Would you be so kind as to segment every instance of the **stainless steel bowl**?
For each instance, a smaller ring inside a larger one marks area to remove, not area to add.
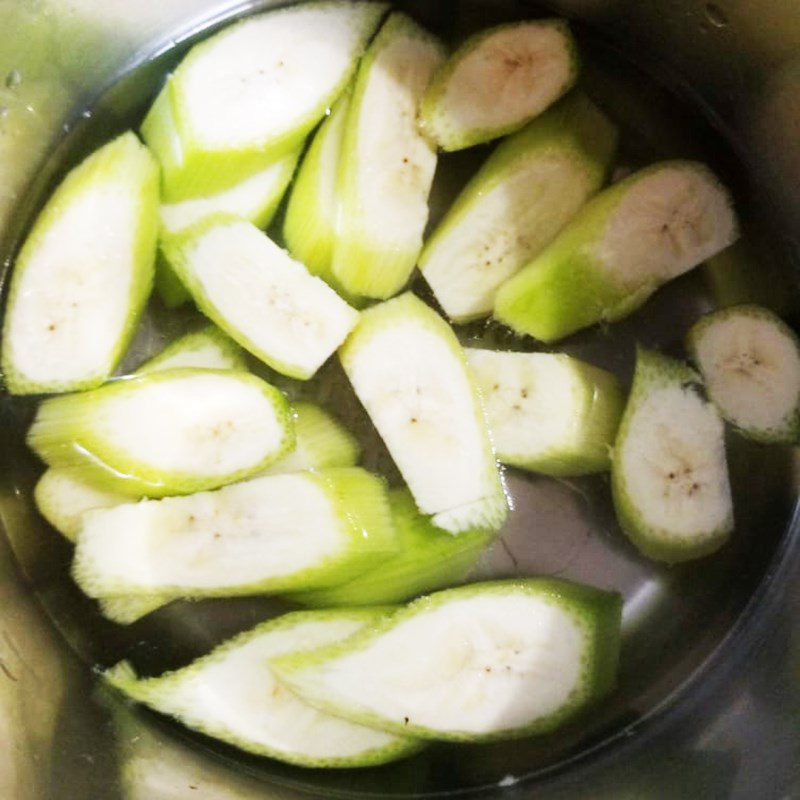
[[[490,746],[437,746],[406,762],[361,772],[307,771],[244,755],[184,731],[156,715],[131,709],[98,687],[90,667],[126,656],[153,672],[177,665],[282,607],[265,599],[176,604],[125,630],[105,622],[68,579],[70,550],[35,513],[30,492],[40,469],[22,441],[34,405],[2,394],[0,398],[0,518],[6,536],[0,538],[0,743],[0,797],[79,799],[361,797],[782,798],[800,793],[798,653],[794,621],[800,608],[796,453],[788,448],[764,448],[730,436],[729,455],[738,523],[732,543],[714,557],[681,567],[660,567],[640,558],[619,532],[603,477],[561,482],[511,473],[517,509],[501,540],[480,568],[482,574],[547,573],[618,589],[625,595],[625,631],[619,691],[606,702],[558,734]],[[740,298],[765,302],[797,322],[796,272],[800,261],[800,14],[795,0],[649,0],[565,0],[540,5],[517,0],[412,1],[400,4],[447,39],[499,20],[553,11],[573,18],[586,55],[585,86],[623,125],[622,164],[629,166],[670,155],[698,155],[713,164],[733,187],[745,223],[743,243],[722,260],[673,282],[628,321],[569,338],[564,348],[630,378],[635,340],[679,353],[685,328],[705,309]],[[194,37],[204,35],[232,16],[271,4],[202,0],[0,0],[0,194],[0,249],[6,272],[27,226],[57,177],[94,145],[139,120],[164,74]],[[475,153],[448,157],[437,178],[433,215],[439,212],[475,166]],[[185,318],[150,313],[134,348],[139,356],[179,329]],[[331,366],[311,389],[344,404],[341,379]],[[471,340],[503,342],[505,333],[478,325],[463,334]],[[387,463],[376,442],[370,453],[375,464]]]

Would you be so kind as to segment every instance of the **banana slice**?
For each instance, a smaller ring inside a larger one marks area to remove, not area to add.
[[[341,583],[377,564],[397,549],[385,485],[380,479],[356,467],[258,478],[187,497],[171,497],[87,512],[78,539],[72,575],[86,594],[97,599],[125,595],[176,597],[229,596],[315,588]]]
[[[216,215],[165,243],[165,250],[172,265],[202,311],[243,347],[277,371],[294,378],[309,379],[339,346],[358,320],[358,313],[346,303],[322,280],[309,274],[307,270],[250,223],[225,215]]]
[[[349,294],[377,298],[388,298],[400,291],[407,282],[417,261],[428,216],[428,198],[437,162],[435,149],[419,132],[416,124],[419,104],[432,75],[443,59],[443,46],[431,35],[403,14],[393,13],[378,34],[360,65],[347,118],[337,188],[339,200],[338,231],[332,267],[334,276]]]
[[[296,151],[348,82],[367,43],[385,12],[384,4],[362,2],[318,2],[256,15],[230,26],[192,49],[161,92],[141,128],[145,140],[162,163],[164,197],[168,202],[201,196],[229,187],[290,152]]]
[[[199,368],[240,371],[246,371],[247,365],[244,354],[240,347],[215,326],[209,325],[201,330],[189,333],[173,341],[161,352],[137,368],[135,373],[140,374],[179,368]]]
[[[618,658],[621,603],[619,595],[555,580],[524,579],[479,584],[448,590],[423,598],[347,640],[309,652],[277,657],[270,664],[280,680],[309,703],[348,719],[398,733],[429,739],[483,741],[551,731],[614,686]]]
[[[131,698],[178,719],[188,727],[250,752],[309,767],[362,767],[385,763],[407,756],[421,749],[421,743],[408,737],[397,736],[338,718],[317,710],[293,694],[277,681],[269,665],[269,659],[291,653],[301,652],[346,639],[358,631],[376,623],[385,615],[386,609],[353,611],[295,612],[262,624],[222,644],[209,654],[182,668],[154,678],[138,678],[129,663],[121,662],[104,673],[104,678]]]
[[[388,448],[422,512],[434,515],[433,524],[455,533],[475,527],[500,528],[507,515],[508,507],[478,394],[470,378],[463,350],[448,324],[411,292],[363,311],[360,322],[339,353],[342,364],[355,391]]]
[[[317,405],[307,402],[297,402],[293,404],[296,444],[294,449],[266,470],[262,474],[282,474],[307,470],[317,470],[333,467],[344,467],[355,466],[360,459],[361,451],[359,443],[339,420]]]
[[[461,582],[473,568],[496,535],[495,531],[477,529],[466,531],[454,536],[434,526],[429,518],[419,513],[413,498],[407,489],[390,492],[390,502],[399,551],[375,568],[340,586],[292,594],[289,599],[311,607],[347,607],[402,602],[416,596]]]
[[[726,462],[723,423],[713,405],[704,400],[700,393],[699,376],[686,365],[641,347],[638,352],[634,382],[615,445],[612,466],[612,488],[618,519],[631,540],[646,556],[670,563],[694,559],[715,551],[726,541],[733,528],[733,510]]]
[[[725,419],[735,426],[745,436],[762,442],[795,444],[800,441],[800,343],[796,334],[771,311],[757,305],[740,305],[710,314],[702,318],[689,333],[688,348],[703,377],[709,396]]]
[[[2,367],[7,388],[14,394],[65,392],[98,386],[109,377],[126,350],[152,286],[157,229],[158,169],[152,157],[132,133],[126,133],[95,152],[69,173],[42,210],[16,260],[5,317]]]
[[[566,22],[562,20],[542,20],[511,23],[490,28],[468,38],[438,71],[425,95],[421,110],[421,126],[446,151],[460,150],[516,131],[566,93],[575,82],[579,68],[577,48]]]
[[[217,370],[177,369],[155,372],[117,381],[90,392],[49,399],[41,404],[28,435],[28,444],[48,465],[72,469],[74,474],[103,488],[135,496],[159,496],[188,493],[213,488],[255,474],[291,450],[295,441],[289,405],[280,391],[248,373]]]
[[[737,224],[728,193],[704,164],[687,161],[661,162],[627,177],[594,197],[539,255],[498,290],[495,303],[495,317],[516,331],[549,343],[600,320],[618,320],[642,305],[659,286],[684,273],[731,244],[738,237]]]
[[[338,204],[336,197],[336,179],[343,142],[345,125],[350,103],[350,92],[341,97],[316,134],[304,158],[294,183],[287,208],[283,228],[283,238],[291,255],[305,265],[311,273],[335,284],[331,270],[337,231]]]
[[[466,348],[467,359],[481,394],[497,456],[502,463],[540,473],[565,477],[605,471],[610,468],[610,455],[624,406],[624,399],[616,378],[610,373],[563,354],[502,352]]]
[[[575,93],[538,118],[497,148],[459,196],[425,245],[419,264],[422,273],[448,317],[456,322],[467,322],[492,312],[497,288],[543,248],[601,186],[615,149],[617,137],[616,129],[584,95]]]

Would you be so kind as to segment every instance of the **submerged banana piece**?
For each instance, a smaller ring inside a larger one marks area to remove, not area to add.
[[[473,568],[496,535],[495,531],[478,529],[465,531],[455,536],[434,526],[427,516],[420,514],[410,493],[406,488],[390,492],[390,502],[399,551],[373,569],[340,586],[293,594],[289,598],[301,604],[314,607],[346,607],[401,602],[422,594],[461,582]]]
[[[361,451],[359,443],[341,422],[318,405],[302,401],[293,403],[295,437],[296,441],[294,449],[266,470],[262,474],[282,474],[307,470],[317,470],[332,467],[342,467],[355,466],[360,459]]]
[[[621,603],[620,595],[556,580],[519,579],[480,584],[444,591],[418,600],[344,642],[310,651],[276,658],[270,663],[280,680],[309,703],[343,717],[394,732],[429,739],[480,741],[513,737],[553,730],[595,699],[607,693],[615,683],[618,656]]]
[[[436,151],[417,129],[417,114],[420,101],[434,71],[443,60],[443,47],[434,37],[403,14],[393,13],[377,35],[360,65],[347,117],[338,180],[338,232],[333,261],[333,275],[349,294],[378,298],[388,298],[400,291],[408,281],[422,246],[422,237],[428,217],[428,198],[436,166]]]
[[[186,334],[173,341],[155,356],[144,363],[135,370],[137,374],[180,368],[198,368],[246,371],[247,365],[244,353],[239,346],[215,326],[209,325],[202,329]]]
[[[425,245],[419,264],[422,273],[448,317],[456,322],[466,322],[492,312],[497,288],[540,251],[577,212],[603,182],[616,146],[617,130],[583,94],[574,93],[498,146],[461,193]]]
[[[305,4],[252,16],[230,26],[192,49],[162,90],[142,126],[142,135],[162,164],[164,198],[169,202],[200,196],[232,186],[282,156],[297,149],[349,81],[366,44],[386,11],[384,4],[336,1]]]
[[[506,518],[508,507],[479,396],[472,382],[463,351],[450,326],[413,294],[408,293],[363,311],[360,322],[339,353],[342,364],[355,391],[388,448],[422,512],[433,515],[433,524],[454,533],[477,527],[498,529]]]
[[[549,343],[601,320],[613,321],[622,318],[643,304],[660,285],[686,272],[731,244],[737,237],[737,224],[728,192],[702,163],[686,161],[667,161],[648,167],[618,182],[592,199],[540,254],[498,290],[494,316],[517,332]]]
[[[733,528],[733,513],[725,450],[723,422],[713,405],[705,400],[700,393],[699,376],[686,365],[655,352],[639,348],[634,382],[615,445],[612,466],[612,487],[615,507],[621,526],[636,546],[648,557],[672,563],[701,557],[718,549],[727,539]]]
[[[180,669],[152,678],[138,678],[128,662],[121,662],[103,674],[106,680],[130,697],[162,713],[169,714],[191,728],[250,752],[309,767],[366,767],[393,761],[418,751],[423,744],[411,738],[391,734],[332,716],[307,704],[278,681],[269,666],[270,659],[319,647],[347,639],[361,629],[376,624],[390,609],[365,609],[291,613],[264,623],[222,644],[209,654]]]
[[[347,93],[338,100],[329,117],[321,125],[304,157],[291,191],[283,227],[283,238],[291,255],[305,265],[311,273],[319,276],[328,282],[334,282],[331,270],[337,231],[338,203],[336,197],[336,185],[345,128],[351,96]]]
[[[72,575],[89,597],[106,598],[122,595],[161,596],[165,598],[227,596],[307,589],[342,583],[396,552],[394,533],[385,486],[380,479],[356,467],[253,478],[212,492],[147,501],[87,512],[78,539]]]
[[[487,29],[468,38],[439,70],[427,91],[421,108],[421,126],[446,151],[460,150],[516,131],[567,92],[576,80],[579,68],[577,48],[566,22],[554,19],[510,23]]]
[[[135,496],[158,496],[182,494],[213,488],[255,474],[291,450],[295,442],[289,405],[281,392],[253,375],[225,370],[177,369],[154,372],[117,381],[90,392],[49,399],[41,404],[28,435],[28,444],[48,465],[73,469],[76,475],[104,488]]]
[[[96,151],[69,173],[50,198],[37,219],[16,260],[6,311],[3,339],[2,367],[7,388],[14,394],[65,392],[98,386],[108,378],[124,354],[151,289],[158,224],[158,170],[154,159],[133,134],[128,132]]]
[[[708,394],[723,416],[745,436],[762,442],[796,444],[800,439],[800,343],[796,334],[777,316],[766,308],[754,305],[739,305],[704,316],[691,330],[688,339],[688,348],[703,377]]]
[[[605,471],[610,468],[610,455],[624,406],[624,399],[615,375],[563,354],[503,352],[466,348],[467,359],[481,393],[497,457],[504,464],[555,476],[567,477]]]
[[[227,215],[212,216],[164,244],[172,265],[202,311],[242,346],[275,370],[293,378],[309,379],[339,346],[358,320],[358,313],[337,295],[323,280],[309,274],[306,268],[250,223]]]

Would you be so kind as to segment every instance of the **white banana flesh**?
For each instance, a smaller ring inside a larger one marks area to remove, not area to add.
[[[296,612],[263,624],[234,638],[186,667],[155,678],[138,678],[124,661],[104,674],[106,679],[129,696],[179,720],[189,727],[253,753],[311,767],[353,767],[384,763],[410,754],[421,747],[412,739],[398,736],[341,719],[318,710],[304,702],[278,681],[269,666],[270,659],[289,653],[301,652],[345,639],[382,616],[380,611]]]
[[[473,527],[500,527],[507,513],[507,503],[479,398],[470,376],[463,351],[451,329],[436,313],[416,297],[408,293],[363,312],[360,323],[340,352],[341,362],[356,393],[382,437],[423,513],[435,515],[433,523],[454,533]]]
[[[357,468],[261,477],[210,492],[125,505],[86,513],[78,538],[73,575],[90,597],[103,598],[125,595],[161,595],[168,597],[222,596],[325,586],[346,580],[395,551],[394,534],[384,483],[364,471]]]
[[[689,348],[702,374],[710,397],[725,418],[746,436],[769,443],[796,443],[800,435],[800,348],[797,335],[769,310],[758,306],[744,305],[723,310],[702,318],[689,334]]]
[[[311,275],[303,265],[294,260],[268,237],[249,223],[230,217],[213,217],[199,227],[191,229],[187,236],[171,241],[166,248],[170,261],[202,311],[242,346],[277,371],[298,379],[309,379],[339,346],[358,320],[358,313],[345,302],[321,279]]]
[[[140,374],[171,369],[184,368],[226,369],[244,371],[247,367],[244,353],[231,339],[214,326],[209,326],[198,331],[186,334],[167,345],[161,352],[138,367],[135,373]]]

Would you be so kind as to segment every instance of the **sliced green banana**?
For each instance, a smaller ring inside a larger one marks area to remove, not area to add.
[[[132,133],[126,133],[98,150],[68,174],[42,210],[16,260],[5,317],[2,367],[7,388],[14,394],[65,392],[98,386],[110,376],[126,350],[152,286],[158,220],[158,169],[151,155]]]
[[[602,185],[615,149],[617,130],[583,94],[574,93],[501,144],[493,153],[459,196],[425,245],[419,264],[422,273],[448,317],[456,322],[466,322],[491,313],[498,288],[544,247]]]
[[[128,625],[133,623],[171,602],[173,598],[169,596],[155,596],[119,595],[121,596],[102,598],[99,601],[101,613],[108,619],[121,625]]]
[[[290,595],[293,601],[313,607],[342,607],[372,605],[401,602],[422,594],[461,582],[473,568],[495,536],[495,532],[477,529],[463,532],[455,536],[434,526],[428,517],[419,513],[410,492],[403,488],[389,493],[399,551],[375,568],[340,586]]]
[[[467,359],[481,394],[497,456],[502,463],[544,474],[566,477],[605,471],[610,468],[611,451],[624,407],[624,398],[615,375],[563,354],[503,352],[466,348]]]
[[[428,198],[437,162],[435,149],[417,129],[417,114],[420,101],[433,73],[443,59],[443,47],[434,37],[403,14],[393,13],[375,38],[360,66],[346,122],[338,183],[338,233],[332,267],[334,276],[349,294],[377,298],[388,298],[400,291],[408,281],[422,247],[422,239],[428,216]]]
[[[310,272],[330,282],[333,278],[331,271],[337,228],[338,204],[336,200],[336,180],[350,99],[347,92],[339,100],[316,134],[304,158],[292,188],[283,227],[283,237],[290,253],[308,268]]]
[[[127,502],[131,502],[130,496],[106,490],[96,486],[77,476],[71,470],[62,468],[48,468],[37,483],[34,492],[34,497],[37,507],[42,515],[51,525],[68,539],[74,542],[81,527],[83,514],[92,509],[112,507]]]
[[[282,474],[307,470],[317,470],[332,467],[344,467],[355,466],[359,461],[361,454],[360,446],[355,438],[340,421],[316,404],[305,402],[295,402],[293,406],[296,444],[294,449],[266,470],[263,474]]]
[[[633,543],[648,557],[671,563],[697,558],[715,551],[726,541],[733,528],[733,514],[725,451],[723,423],[715,408],[700,393],[699,376],[685,364],[641,347],[638,352],[634,382],[615,445],[611,472],[614,502],[620,524]]]
[[[244,354],[240,347],[215,326],[209,325],[201,330],[186,334],[171,343],[157,355],[137,368],[136,373],[141,374],[179,368],[200,368],[242,371],[246,371],[247,365]]]
[[[211,217],[164,244],[170,262],[202,311],[242,346],[275,370],[293,378],[309,379],[340,345],[358,320],[358,313],[345,302],[321,279],[309,274],[306,268],[251,224],[231,216],[221,215]]]
[[[85,593],[94,598],[160,595],[164,598],[229,596],[316,588],[343,582],[375,565],[397,550],[386,490],[382,480],[358,468],[344,468],[255,478],[211,492],[141,502],[87,513],[78,540],[72,574]]]
[[[309,767],[362,767],[385,763],[407,756],[421,749],[421,743],[411,738],[391,734],[329,715],[310,706],[282,685],[275,677],[269,665],[269,659],[292,653],[302,652],[348,638],[361,629],[378,623],[388,609],[296,612],[262,624],[222,644],[209,654],[182,668],[154,678],[138,678],[128,662],[121,662],[105,673],[105,678],[130,697],[177,719],[191,728],[250,752]]]
[[[192,49],[158,96],[142,127],[143,136],[162,163],[164,197],[170,202],[203,195],[229,187],[282,156],[297,149],[349,81],[358,60],[385,11],[384,4],[342,1],[310,3],[256,15],[230,26]]]
[[[796,334],[777,316],[766,308],[754,305],[739,305],[704,316],[691,330],[688,339],[688,348],[703,377],[708,394],[723,416],[745,436],[762,442],[795,444],[800,442],[800,343]]]
[[[446,151],[460,150],[516,131],[566,93],[575,82],[579,68],[577,48],[566,22],[552,19],[511,23],[487,29],[468,38],[437,72],[425,95],[421,110],[421,126]]]
[[[477,741],[514,737],[553,730],[614,686],[618,659],[621,600],[618,594],[556,580],[520,579],[465,586],[425,597],[341,643],[274,659],[270,664],[280,680],[309,703],[353,721],[426,739]]]
[[[433,515],[433,524],[454,533],[474,528],[499,528],[507,516],[508,504],[492,448],[480,399],[470,376],[464,353],[450,326],[421,300],[409,293],[363,311],[360,322],[340,351],[341,362],[355,391],[388,448],[422,512]]]
[[[694,267],[731,244],[737,237],[737,224],[728,192],[703,164],[687,161],[672,161],[655,164],[624,179],[594,197],[539,255],[500,288],[495,300],[495,317],[518,333],[530,335],[549,343],[601,320],[616,321],[641,306],[659,286]]]
[[[28,436],[28,445],[50,466],[73,469],[76,475],[109,490],[136,496],[158,496],[182,494],[214,488],[261,471],[294,447],[294,434],[289,404],[280,391],[248,373],[218,370],[176,369],[154,372],[114,382],[93,391],[46,400],[40,406]]]

